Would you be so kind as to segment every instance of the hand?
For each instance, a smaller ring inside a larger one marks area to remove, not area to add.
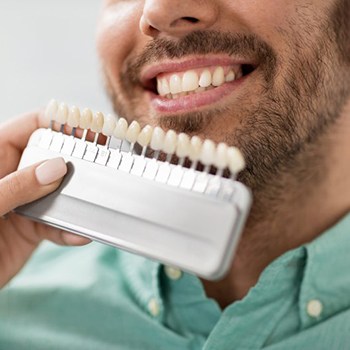
[[[53,191],[58,187],[67,171],[66,165],[62,157],[42,162],[16,172],[16,170],[22,153],[32,132],[43,126],[43,117],[37,113],[30,113],[17,118],[0,125],[0,288],[4,286],[22,267],[42,240],[47,239],[58,244],[67,245],[81,245],[91,242],[88,239],[54,228],[33,222],[10,211],[21,205],[31,202]],[[2,219],[6,215],[6,219]]]

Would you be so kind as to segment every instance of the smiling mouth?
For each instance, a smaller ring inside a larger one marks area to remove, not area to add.
[[[217,89],[223,85],[237,81],[251,74],[257,68],[252,64],[233,64],[229,65],[215,65],[196,68],[175,72],[161,72],[151,79],[150,79],[144,84],[146,89],[147,90],[160,97],[166,99],[176,99],[190,95],[202,93],[209,90]]]

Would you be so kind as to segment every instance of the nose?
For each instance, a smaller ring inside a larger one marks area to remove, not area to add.
[[[217,20],[218,14],[218,7],[215,0],[145,0],[143,11],[140,21],[140,29],[143,34],[154,38],[164,34],[170,36],[182,37],[192,31],[203,30],[213,26]]]

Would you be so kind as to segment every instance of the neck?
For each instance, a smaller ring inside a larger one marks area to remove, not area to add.
[[[224,279],[218,282],[202,281],[208,296],[216,299],[222,308],[237,300],[242,299],[255,284],[263,270],[275,259],[287,251],[293,249],[313,240],[328,228],[334,224],[350,210],[350,137],[350,100],[347,108],[336,124],[329,128],[328,132],[321,137],[316,144],[307,146],[293,164],[292,170],[284,171],[283,176],[279,176],[270,187],[254,194],[254,204],[230,271]]]

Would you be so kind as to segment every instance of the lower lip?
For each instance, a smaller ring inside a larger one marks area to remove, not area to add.
[[[186,112],[210,105],[218,102],[228,95],[232,94],[238,90],[247,77],[247,75],[235,81],[228,83],[226,83],[219,87],[210,90],[181,97],[174,99],[169,99],[156,94],[152,92],[149,92],[152,108],[153,106],[154,110],[163,114],[169,114],[181,112]]]

